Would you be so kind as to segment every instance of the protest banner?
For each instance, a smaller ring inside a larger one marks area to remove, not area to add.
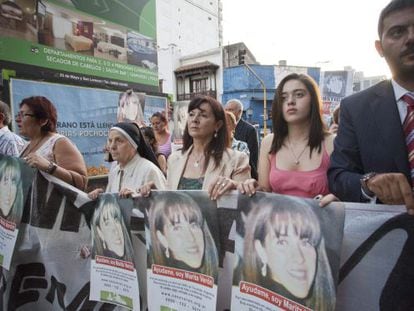
[[[151,303],[162,303],[155,295],[160,296],[177,310],[244,310],[231,306],[231,296],[242,295],[255,303],[252,310],[276,310],[279,303],[289,310],[324,310],[308,303],[306,298],[294,299],[298,295],[302,296],[308,286],[302,286],[303,292],[294,294],[286,284],[284,291],[278,291],[272,282],[256,282],[245,279],[244,270],[247,260],[246,251],[237,246],[243,245],[249,230],[247,226],[255,217],[255,210],[272,210],[281,202],[286,202],[287,207],[292,207],[294,202],[309,209],[318,220],[320,225],[321,239],[309,238],[309,242],[319,240],[317,249],[318,261],[323,259],[322,240],[325,247],[325,267],[330,269],[334,286],[339,283],[336,292],[336,310],[344,311],[359,310],[411,310],[414,306],[414,299],[411,292],[413,285],[413,242],[414,218],[407,214],[402,206],[344,203],[345,221],[342,249],[339,255],[341,232],[341,203],[334,203],[322,209],[310,200],[294,199],[290,197],[259,193],[250,198],[234,193],[225,196],[217,202],[217,207],[208,198],[207,194],[201,191],[182,192],[178,191],[164,192],[170,206],[174,196],[189,196],[200,209],[216,247],[217,264],[209,266],[219,268],[207,270],[200,263],[200,247],[189,247],[192,261],[185,261],[169,246],[169,261],[163,263],[155,262],[154,256],[146,257],[153,252],[152,239],[166,237],[155,231],[152,236],[144,220],[147,211],[162,195],[154,191],[149,198],[140,197],[117,200],[132,244],[132,256],[139,287],[139,310],[146,310],[148,297]],[[91,201],[85,193],[49,175],[38,172],[32,176],[34,170],[22,164],[21,169],[27,185],[31,184],[30,200],[26,200],[13,256],[9,270],[3,268],[0,275],[0,309],[5,310],[119,310],[124,302],[122,298],[108,293],[99,297],[107,303],[90,300],[91,286],[91,264],[96,256],[85,256],[81,251],[86,247],[94,252],[92,244],[91,219],[98,206],[97,201]],[[275,255],[267,258],[266,279],[272,275],[272,265],[277,260]],[[329,296],[320,302],[331,308],[334,296]],[[263,264],[259,262],[257,271],[261,280]],[[162,280],[162,284],[150,284],[150,278]],[[189,295],[201,292],[205,295],[190,299]],[[153,285],[166,287],[158,292],[154,291]],[[308,291],[314,295],[315,280]],[[206,261],[206,241],[205,243],[202,262]],[[113,286],[116,274],[107,279]],[[5,191],[0,191],[0,201],[5,199]],[[296,275],[312,275],[301,270]],[[314,279],[321,269],[318,262]],[[5,162],[6,157],[0,157],[0,166]],[[193,231],[200,233],[194,222]],[[217,299],[209,294],[215,290]],[[184,240],[180,240],[179,246],[184,246]],[[166,248],[161,245],[164,257]],[[235,287],[240,293],[232,293]],[[272,303],[266,305],[268,297]],[[172,296],[162,295],[164,291]],[[199,292],[189,292],[190,288]],[[178,291],[172,293],[174,286]]]
[[[120,202],[114,194],[104,194],[99,197],[91,222],[92,246],[91,274],[90,295],[90,300],[109,302],[125,307],[131,310],[139,310],[140,307],[137,274],[133,261],[133,249],[128,230],[125,224]]]
[[[149,310],[216,310],[218,268],[218,252],[220,248],[218,236],[218,225],[215,202],[210,200],[206,192],[202,191],[183,191],[179,192],[165,191],[158,191],[151,196],[151,201],[146,213],[146,222],[147,238],[148,260],[147,266],[148,304]]]
[[[317,201],[273,194],[257,193],[253,200],[243,196],[239,202],[238,232],[240,238],[236,239],[235,249],[236,259],[234,267],[232,298],[232,310],[307,310],[335,310],[335,280],[338,273],[340,248],[342,237],[344,213],[343,208],[320,208]]]
[[[89,176],[107,174],[109,170],[109,164],[104,161],[104,152],[109,130],[115,123],[123,121],[135,121],[144,122],[144,116],[146,109],[152,111],[155,102],[165,103],[165,98],[151,95],[148,106],[145,93],[137,93],[130,90],[123,92],[66,85],[17,79],[11,79],[11,103],[12,113],[19,111],[19,104],[25,98],[32,96],[45,96],[54,104],[57,110],[58,120],[56,126],[57,132],[69,138],[78,148],[86,162]],[[13,121],[13,128],[17,130],[17,124]]]
[[[0,241],[0,266],[9,271],[10,265],[19,231],[24,205],[27,200],[33,174],[34,170],[29,168],[25,162],[20,159],[0,154]]]

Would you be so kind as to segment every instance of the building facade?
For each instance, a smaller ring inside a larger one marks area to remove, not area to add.
[[[172,94],[175,100],[177,87],[175,76],[175,70],[183,65],[182,57],[217,48],[222,45],[222,5],[221,0],[157,0],[156,16],[157,20],[158,68],[161,92]]]

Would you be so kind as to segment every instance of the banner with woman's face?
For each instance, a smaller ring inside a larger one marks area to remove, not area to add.
[[[122,205],[132,203],[125,200],[120,200],[117,194],[105,193],[99,197],[91,220],[92,250],[90,295],[91,300],[106,302],[119,305],[132,310],[138,310],[140,305],[138,278],[133,256],[133,248],[131,240],[130,231],[125,224],[127,207]]]
[[[25,162],[15,157],[7,156],[0,154],[0,266],[9,270],[12,256],[19,231],[24,205],[27,199],[32,179],[34,174],[34,170],[28,166]]]
[[[234,266],[232,300],[232,309],[239,310],[259,310],[275,307],[284,308],[288,305],[297,307],[301,310],[334,310],[336,290],[334,285],[338,275],[340,247],[342,238],[343,222],[343,216],[341,210],[321,209],[316,201],[272,194],[259,193],[252,199],[240,197],[238,205],[240,211],[237,226],[235,252],[237,259]],[[251,309],[252,304],[258,307]],[[250,309],[245,309],[248,304]]]
[[[146,219],[148,259],[147,264],[148,304],[149,309],[159,309],[165,307],[177,309],[185,306],[182,304],[216,306],[218,273],[219,235],[216,203],[210,200],[206,192],[202,191],[182,191],[178,192],[166,191],[158,191],[153,193],[145,213]],[[172,294],[176,295],[174,299],[165,298]],[[176,293],[180,288],[185,290]]]

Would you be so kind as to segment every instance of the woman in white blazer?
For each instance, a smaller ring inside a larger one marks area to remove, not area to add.
[[[167,188],[171,190],[195,190],[199,189],[208,190],[211,198],[215,199],[226,192],[237,188],[238,183],[250,178],[250,172],[249,159],[246,154],[227,148],[227,134],[225,113],[221,104],[213,98],[206,96],[198,96],[191,101],[188,108],[188,117],[183,139],[183,145],[182,149],[172,153],[168,159],[167,180]],[[138,190],[146,196],[154,185],[148,184]]]

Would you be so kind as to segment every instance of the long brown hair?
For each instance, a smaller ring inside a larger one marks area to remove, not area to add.
[[[218,129],[217,133],[217,137],[213,137],[213,138],[206,147],[204,151],[205,157],[205,166],[207,168],[210,155],[214,158],[215,168],[219,165],[222,158],[227,145],[228,138],[226,123],[225,113],[223,108],[221,104],[215,99],[211,97],[207,96],[196,96],[190,103],[188,109],[188,113],[195,109],[199,108],[204,103],[208,104],[211,108],[215,118],[216,122],[222,121],[222,126]],[[183,144],[182,153],[186,152],[190,148],[193,143],[193,138],[189,135],[188,130],[188,124],[187,122],[183,136]]]
[[[283,88],[286,83],[291,80],[298,80],[304,84],[311,97],[310,122],[310,129],[308,141],[308,145],[310,148],[310,157],[315,148],[319,154],[322,148],[322,143],[327,132],[326,126],[323,121],[321,111],[322,105],[322,101],[318,87],[315,81],[307,75],[294,73],[285,77],[279,84],[272,103],[272,116],[273,130],[274,136],[269,154],[273,154],[281,149],[288,134],[288,127],[283,115]]]

